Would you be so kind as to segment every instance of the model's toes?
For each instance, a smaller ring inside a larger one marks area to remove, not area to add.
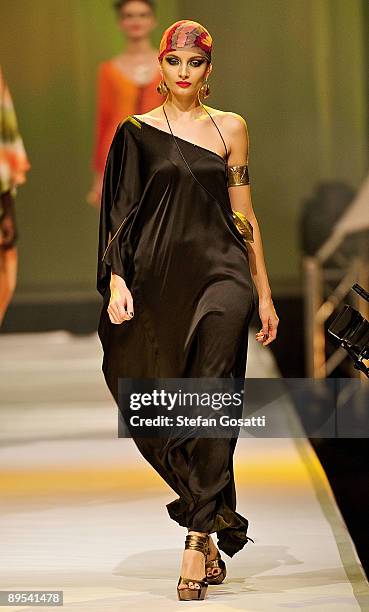
[[[200,587],[200,585],[199,584],[195,582],[195,583],[193,582],[189,582],[188,585],[190,588],[195,589],[199,589]]]

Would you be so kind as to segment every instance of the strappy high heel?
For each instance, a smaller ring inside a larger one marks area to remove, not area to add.
[[[224,561],[221,557],[219,550],[218,549],[216,558],[208,561],[206,557],[205,563],[206,579],[209,584],[216,585],[222,583],[226,576],[226,565]],[[208,570],[214,568],[219,568],[223,571],[216,575],[208,575]],[[209,542],[210,534],[207,541],[207,550],[206,555],[208,555],[210,551]]]
[[[178,599],[183,601],[200,600],[204,600],[208,586],[208,582],[205,576],[202,580],[180,576],[177,586]],[[208,545],[208,535],[201,536],[193,534],[187,534],[185,541],[185,549],[197,550],[203,553],[206,558],[206,554]],[[188,584],[191,582],[200,588],[187,586],[187,587],[181,589],[178,587],[182,584]]]

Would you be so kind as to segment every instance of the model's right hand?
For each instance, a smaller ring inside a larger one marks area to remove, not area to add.
[[[107,309],[111,323],[120,324],[127,320],[131,320],[134,315],[133,304],[133,298],[123,278],[115,274],[111,274],[110,289],[111,294],[109,304]]]

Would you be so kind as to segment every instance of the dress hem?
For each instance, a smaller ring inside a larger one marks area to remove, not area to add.
[[[217,533],[218,541],[218,548],[230,557],[232,557],[244,547],[250,539],[254,543],[253,539],[246,535],[249,523],[248,520],[237,512],[231,509],[228,505],[223,502],[216,512],[211,530],[203,530],[209,533]],[[188,514],[188,507],[182,498],[179,498],[166,505],[169,516],[181,526],[186,527],[191,523]],[[197,528],[196,531],[202,531]]]

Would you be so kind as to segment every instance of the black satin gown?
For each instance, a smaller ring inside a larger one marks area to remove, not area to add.
[[[118,127],[112,142],[105,167],[99,230],[97,289],[104,297],[98,330],[104,353],[102,368],[107,384],[118,405],[118,378],[245,377],[249,324],[255,305],[247,248],[232,219],[222,208],[192,177],[176,146],[172,134],[129,115]],[[177,494],[178,498],[167,505],[168,515],[182,526],[201,532],[217,532],[219,548],[231,557],[247,543],[248,520],[236,511],[236,496],[233,469],[233,455],[237,439],[188,438],[180,441],[148,438],[134,438],[140,452]],[[226,161],[218,154],[181,138],[176,137],[186,159],[196,177],[228,210],[232,210],[227,187]],[[111,271],[123,277],[133,296],[134,318],[121,324],[111,324],[107,311],[110,295],[109,283]]]

